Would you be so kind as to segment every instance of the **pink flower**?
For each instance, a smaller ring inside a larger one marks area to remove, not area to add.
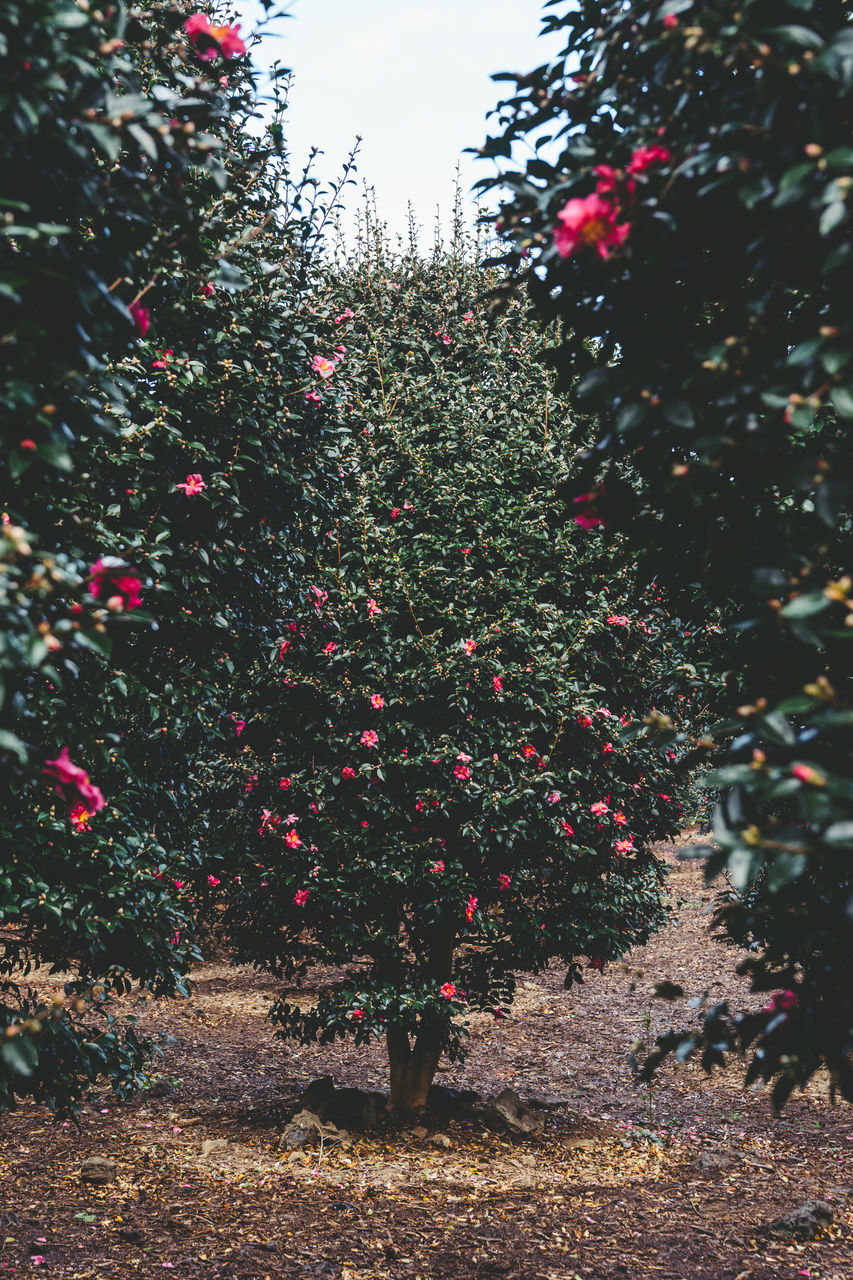
[[[368,616],[373,617],[380,614],[381,610],[375,599],[369,598],[366,603]]]
[[[537,754],[535,746],[528,743],[523,746],[521,753],[525,759],[530,759],[535,758]]]
[[[401,513],[401,508],[396,507],[392,507],[390,514],[390,519],[396,519]]]
[[[662,24],[665,29],[673,29],[679,25],[679,20],[677,16],[673,14],[667,14],[663,19]]]
[[[466,655],[471,656],[476,651],[477,645],[476,641],[470,639],[463,642],[463,649]]]
[[[336,642],[330,640],[324,647],[323,652],[329,654],[333,653],[337,650],[338,646]]]
[[[320,355],[315,355],[312,361],[311,370],[324,380],[330,379],[336,369],[337,361],[329,359]]]
[[[234,728],[235,736],[240,738],[246,726],[246,721],[238,718],[232,715],[229,718]]]
[[[615,841],[615,849],[617,853],[622,854],[628,853],[634,850],[633,838],[629,836],[625,839]]]
[[[499,891],[504,891],[509,889],[511,884],[511,879],[509,875],[505,873],[500,873],[497,878],[497,883]]]
[[[494,693],[501,693],[503,690],[503,677],[500,675],[494,675],[492,681]]]
[[[380,694],[372,694],[370,697],[370,703],[373,708],[378,710],[385,708],[385,698]]]
[[[578,714],[577,723],[583,727],[590,727],[593,723],[592,717],[586,713]]]
[[[355,770],[349,766],[345,766],[342,770],[341,775],[342,779],[349,780],[354,779],[356,776]]]
[[[150,311],[141,305],[138,301],[134,301],[129,305],[128,310],[133,320],[136,334],[141,338],[144,338],[150,326]]]
[[[826,779],[822,773],[807,765],[799,763],[794,765],[791,770],[793,776],[805,783],[815,786],[821,787],[826,785]]]
[[[44,1264],[45,1260],[44,1256],[39,1254],[31,1255],[29,1257],[30,1262],[35,1266]]]
[[[457,987],[451,982],[445,982],[440,989],[440,994],[447,999],[451,999],[457,995]]]
[[[375,730],[364,730],[360,739],[361,744],[367,747],[372,748],[377,747],[379,739]]]
[[[78,803],[71,808],[69,817],[73,827],[76,832],[89,831],[91,827],[88,820],[92,815],[85,805]]]
[[[606,260],[610,255],[610,249],[621,247],[630,232],[629,224],[615,222],[620,210],[597,193],[583,198],[571,198],[557,215],[558,224],[554,232],[554,243],[559,255],[565,258],[573,255],[578,249],[586,247],[594,248],[600,257]]]
[[[289,790],[292,784],[292,778],[287,777],[280,779],[279,785],[280,789],[285,791]]]
[[[599,180],[596,185],[596,191],[600,196],[614,194],[630,202],[634,195],[637,184],[620,170],[604,164],[593,167],[593,171]]]
[[[175,352],[171,349],[156,352],[157,358],[150,363],[152,368],[160,370],[167,368],[171,357]]]
[[[620,825],[627,825],[627,818],[624,812],[620,811],[616,811],[613,815],[614,822]]]
[[[574,829],[565,819],[561,819],[561,825],[566,835],[574,835]]]
[[[451,339],[449,335],[439,330],[434,332],[434,336],[439,338],[443,345],[450,345]]]
[[[294,902],[297,906],[301,907],[305,905],[309,897],[310,893],[310,889],[299,889],[294,895]]]
[[[667,165],[671,159],[671,153],[667,148],[659,144],[655,144],[647,147],[642,147],[634,151],[627,167],[627,172],[633,174],[639,174],[644,172],[649,168],[655,165]]]
[[[596,512],[595,502],[602,495],[600,490],[577,496],[573,500],[574,505],[582,505],[583,509],[574,519],[574,523],[587,530],[600,526],[604,526],[605,522]]]
[[[561,793],[552,790],[546,797],[546,802],[552,805],[559,803],[561,799]]]
[[[287,845],[291,848],[297,848],[301,846],[302,842],[296,830],[291,828],[286,834],[284,838]]]
[[[607,742],[603,744],[601,755],[607,755],[612,754],[614,747],[612,742]]]
[[[282,818],[278,815],[274,815],[269,809],[265,808],[262,811],[261,823],[257,833],[264,835],[267,831],[271,832],[281,825]]]
[[[101,598],[110,599],[116,596],[121,597],[123,609],[130,610],[141,606],[141,580],[134,575],[125,571],[127,567],[122,560],[112,557],[100,557],[90,568],[90,575],[89,591],[96,600]]]
[[[246,53],[246,46],[239,36],[240,24],[229,26],[214,26],[207,15],[197,12],[185,22],[184,29],[199,59],[203,61],[212,61],[220,53],[226,59],[233,59]]]
[[[210,887],[213,888],[217,887],[221,883],[220,879],[211,874],[207,875],[207,882]]]
[[[309,594],[313,596],[312,604],[316,611],[319,611],[328,599],[328,593],[314,584],[309,589]]]
[[[180,482],[175,485],[175,489],[182,489],[188,497],[202,492],[207,486],[199,473],[193,473],[187,475],[185,482]]]
[[[473,917],[478,905],[478,898],[472,895],[469,895],[466,905],[465,912],[466,918],[469,922],[473,920]]]
[[[308,404],[319,405],[323,403],[323,399],[321,394],[315,390],[311,390],[311,391],[304,393],[304,399]]]
[[[471,311],[467,311],[469,312],[464,313],[462,317],[463,322],[467,323],[471,323],[474,319],[474,313]]]
[[[355,313],[350,307],[346,307],[342,313],[334,318],[334,323],[340,324],[346,320],[353,318]]]
[[[453,774],[459,779],[464,781],[470,779],[471,771],[467,765],[461,764],[457,764],[453,769]]]
[[[359,1021],[363,1020],[365,1016],[365,1012],[360,1009],[353,1009],[350,1013],[350,1019],[353,1021]]]
[[[603,801],[599,801],[590,806],[590,812],[595,816],[602,816],[609,812],[609,806]]]
[[[445,870],[445,864],[443,860],[439,860],[431,864],[429,869],[432,874],[442,874]]]
[[[773,994],[768,1004],[763,1007],[762,1012],[772,1013],[781,1012],[787,1012],[795,1008],[798,1003],[798,996],[796,992],[792,990],[786,990]]]
[[[58,784],[56,788],[57,794],[65,796],[64,788],[73,787],[81,798],[87,812],[87,818],[105,807],[105,800],[100,790],[90,782],[88,773],[70,760],[67,747],[63,747],[55,760],[47,760],[42,767],[42,774],[55,778]],[[80,806],[76,805],[72,811],[72,822],[75,810],[79,812]],[[78,830],[85,829],[78,826]]]
[[[614,615],[607,616],[607,624],[624,627],[629,627],[629,618],[623,615]]]

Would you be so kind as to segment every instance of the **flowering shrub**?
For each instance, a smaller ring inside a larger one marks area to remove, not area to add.
[[[601,4],[550,4],[545,26],[566,33],[565,56],[516,81],[502,112],[503,132],[484,146],[483,155],[511,156],[514,141],[544,133],[561,140],[527,164],[483,185],[510,189],[499,218],[510,288],[523,280],[543,318],[563,320],[552,358],[566,387],[582,373],[575,402],[600,414],[601,429],[587,460],[588,492],[574,500],[588,529],[601,522],[626,531],[633,548],[663,584],[722,609],[733,625],[721,643],[717,670],[727,670],[727,713],[708,738],[719,766],[707,782],[726,791],[716,813],[709,876],[725,867],[735,891],[722,899],[717,920],[729,940],[751,944],[742,966],[760,993],[780,989],[798,998],[732,1022],[724,1008],[710,1013],[704,1038],[667,1040],[684,1054],[701,1044],[709,1068],[727,1044],[754,1050],[747,1076],[772,1081],[777,1105],[823,1065],[845,1097],[853,1098],[853,993],[846,968],[853,938],[853,720],[851,716],[851,420],[853,416],[849,212],[853,159],[846,123],[851,98],[849,6],[840,2],[647,0]],[[617,497],[612,481],[628,472],[633,492]]]
[[[212,821],[215,874],[228,886],[226,919],[241,957],[291,979],[316,960],[343,966],[348,977],[309,1010],[283,996],[271,1014],[283,1034],[306,1039],[386,1035],[391,1069],[391,1108],[399,1112],[422,1107],[440,1055],[461,1056],[467,1009],[500,1010],[511,1001],[516,970],[539,970],[554,956],[567,963],[567,984],[583,975],[583,958],[615,959],[662,922],[661,869],[649,843],[678,827],[674,762],[647,740],[630,740],[631,722],[652,712],[680,714],[677,684],[658,678],[680,636],[658,606],[649,602],[603,539],[555,517],[554,495],[568,475],[567,455],[590,430],[543,382],[537,361],[545,344],[514,306],[489,337],[483,317],[465,310],[486,282],[473,265],[475,254],[460,241],[428,261],[372,249],[328,281],[327,324],[347,322],[346,362],[335,376],[346,403],[339,455],[343,491],[307,569],[308,587],[280,608],[277,636],[246,709],[246,753],[215,778],[221,812]],[[624,629],[608,625],[614,609],[626,619]]]
[[[0,34],[8,44],[2,142],[9,209],[0,257],[4,330],[4,454],[0,650],[4,671],[0,911],[3,922],[0,1069],[0,1108],[26,1093],[62,1110],[103,1070],[121,1090],[137,1081],[145,1046],[111,1018],[102,998],[136,980],[156,993],[183,990],[200,900],[218,887],[203,861],[202,824],[192,805],[198,756],[239,749],[241,707],[230,686],[232,633],[256,642],[245,604],[258,585],[248,569],[283,538],[275,495],[301,495],[313,469],[292,459],[321,428],[287,410],[304,388],[307,350],[290,309],[306,278],[305,219],[288,205],[295,230],[260,232],[271,207],[286,204],[280,118],[263,138],[242,131],[254,97],[252,65],[213,17],[209,28],[223,58],[184,29],[187,13],[170,4],[85,11],[70,0],[1,1]],[[74,974],[65,1003],[49,1008],[15,979],[37,962]],[[287,501],[288,547],[298,541],[293,503]],[[270,553],[270,578],[283,591],[287,579]],[[255,388],[266,381],[272,400],[262,407]],[[250,414],[269,407],[262,427]],[[204,690],[218,677],[218,698]]]

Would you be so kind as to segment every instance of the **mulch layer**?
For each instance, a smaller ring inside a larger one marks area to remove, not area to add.
[[[670,1005],[651,998],[655,984],[669,978],[693,994],[749,1002],[735,971],[738,955],[711,940],[708,929],[709,894],[696,867],[670,858],[674,923],[626,961],[566,992],[559,967],[522,979],[510,1019],[473,1018],[469,1059],[438,1074],[438,1083],[490,1096],[511,1087],[524,1099],[547,1096],[551,1104],[543,1132],[520,1142],[485,1126],[481,1114],[463,1110],[425,1117],[426,1136],[391,1127],[352,1135],[351,1144],[282,1150],[279,1137],[309,1080],[330,1073],[339,1085],[384,1090],[388,1071],[381,1048],[298,1046],[276,1041],[264,1016],[279,988],[269,978],[221,963],[200,966],[190,1000],[149,1003],[141,1012],[144,1031],[164,1037],[157,1087],[123,1105],[105,1091],[92,1096],[76,1128],[27,1105],[3,1119],[0,1148],[0,1275],[116,1280],[172,1274],[192,1280],[642,1280],[851,1280],[853,1270],[853,1108],[831,1104],[825,1080],[819,1080],[775,1117],[765,1091],[744,1091],[742,1063],[709,1078],[696,1066],[666,1068],[652,1091],[633,1085],[626,1057],[634,1040],[664,1029],[696,1017],[683,1000]],[[834,1217],[804,1242],[766,1230],[773,1220],[814,1198],[828,1202]],[[92,1155],[115,1159],[118,1177],[103,1187],[81,1181],[81,1163]],[[315,989],[333,974],[311,974]]]

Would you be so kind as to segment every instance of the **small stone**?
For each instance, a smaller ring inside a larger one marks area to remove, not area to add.
[[[436,1133],[431,1136],[430,1141],[431,1145],[443,1150],[448,1150],[452,1149],[452,1143],[448,1137],[444,1134]]]
[[[540,1132],[543,1127],[543,1117],[532,1112],[511,1089],[507,1089],[492,1099],[489,1108],[490,1115],[499,1122],[512,1135],[524,1137]]]
[[[411,1130],[412,1136],[419,1139],[423,1139],[427,1137],[429,1131],[422,1125],[418,1125]]]
[[[731,1168],[735,1166],[736,1160],[731,1156],[721,1152],[713,1151],[707,1151],[699,1154],[695,1162],[697,1168],[704,1171],[719,1171]]]
[[[281,1136],[280,1145],[292,1150],[302,1146],[309,1140],[315,1137],[319,1137],[324,1126],[319,1116],[307,1110],[302,1110],[295,1115]]]
[[[821,1230],[832,1222],[835,1212],[826,1201],[814,1200],[806,1202],[770,1223],[764,1230],[777,1237],[792,1237],[798,1240],[813,1239]]]
[[[110,1158],[94,1156],[89,1158],[82,1164],[80,1173],[81,1181],[96,1185],[103,1185],[115,1181],[117,1174],[117,1166],[115,1161]]]

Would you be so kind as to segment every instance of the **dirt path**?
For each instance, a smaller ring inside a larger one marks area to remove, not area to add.
[[[678,920],[626,963],[568,993],[557,970],[522,982],[511,1020],[474,1019],[469,1060],[440,1074],[440,1083],[491,1095],[505,1088],[564,1100],[537,1138],[515,1143],[469,1116],[435,1116],[423,1140],[407,1132],[358,1135],[348,1147],[282,1153],[277,1138],[303,1087],[317,1075],[333,1074],[338,1084],[384,1089],[387,1071],[382,1051],[290,1046],[274,1041],[264,1016],[277,985],[248,971],[209,964],[199,970],[192,999],[155,1005],[145,1014],[144,1029],[169,1035],[159,1067],[171,1094],[118,1105],[105,1093],[88,1105],[79,1132],[30,1107],[3,1119],[0,1140],[0,1275],[119,1279],[169,1273],[190,1279],[303,1280],[618,1280],[851,1280],[853,1269],[853,1107],[830,1105],[823,1082],[794,1099],[778,1119],[763,1094],[744,1093],[739,1069],[709,1079],[697,1068],[668,1069],[650,1096],[632,1085],[625,1057],[651,1008],[653,1036],[668,1020],[682,1026],[689,1011],[649,1000],[654,983],[672,977],[697,995],[708,985],[714,998],[736,992],[735,956],[708,941],[706,891],[696,868],[673,862],[671,882]],[[800,1243],[763,1232],[768,1221],[817,1196],[833,1205],[834,1219],[816,1239]],[[115,1158],[119,1178],[101,1189],[82,1184],[79,1167],[90,1154]],[[451,1142],[448,1150],[433,1145],[437,1131]]]

